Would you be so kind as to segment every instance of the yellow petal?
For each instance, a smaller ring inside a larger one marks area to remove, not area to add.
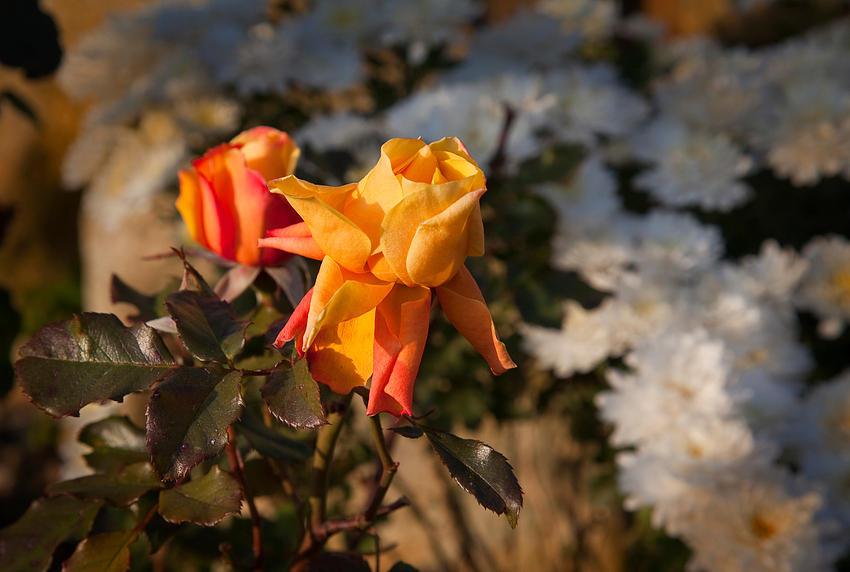
[[[472,180],[469,178],[458,181],[453,181],[440,185],[431,185],[403,180],[403,184],[407,186],[412,194],[405,193],[405,198],[398,204],[387,212],[382,227],[381,248],[388,263],[400,280],[409,286],[417,284],[410,276],[407,269],[408,253],[418,227],[421,223],[434,217],[446,210],[468,192]],[[464,250],[468,247],[465,237],[454,237],[464,244]]]
[[[377,248],[380,242],[380,229],[385,213],[403,198],[401,184],[393,171],[391,159],[383,153],[377,164],[360,182],[356,194],[347,203],[344,207],[345,215],[361,229],[370,238],[372,249]]]
[[[469,250],[469,228],[472,216],[476,211],[479,199],[485,190],[478,190],[465,195],[441,213],[423,222],[417,227],[409,249],[406,264],[409,276],[414,283],[428,287],[440,286],[449,280],[461,268]]]
[[[354,272],[363,272],[368,258],[373,250],[370,238],[353,222],[341,213],[345,203],[356,187],[356,183],[340,187],[328,187],[310,184],[291,176],[271,181],[269,185],[271,190],[284,195],[309,228],[313,237],[321,250],[344,267]]]
[[[362,274],[353,273],[342,267],[329,257],[324,258],[317,277],[305,332],[304,349],[309,348],[322,330],[333,328],[342,322],[351,320],[375,308],[392,289],[393,283],[383,282],[368,273]]]
[[[313,346],[307,354],[311,372],[314,379],[329,386],[332,391],[342,394],[348,394],[353,388],[365,385],[372,372],[375,314],[375,308],[356,318],[341,323],[332,328],[325,329],[318,335]]]

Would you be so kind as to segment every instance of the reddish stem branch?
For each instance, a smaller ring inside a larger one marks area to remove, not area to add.
[[[262,520],[256,507],[252,493],[247,483],[245,476],[243,459],[237,445],[237,438],[234,427],[232,425],[228,427],[228,442],[226,449],[232,472],[242,488],[243,495],[248,505],[252,523],[253,541],[253,552],[255,556],[255,560],[253,570],[258,572],[262,570],[265,562],[265,557],[262,527]]]

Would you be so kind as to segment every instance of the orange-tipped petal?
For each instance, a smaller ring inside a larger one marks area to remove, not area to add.
[[[245,265],[256,266],[260,264],[260,252],[256,241],[265,235],[266,214],[271,202],[280,200],[268,191],[266,180],[259,172],[247,167],[245,159],[240,150],[234,148],[228,151],[224,157],[233,190],[232,196],[219,193],[219,197],[225,205],[234,220],[234,235],[229,239],[235,249],[234,256],[235,260]],[[292,222],[297,219],[292,212]]]
[[[359,274],[348,271],[327,255],[323,260],[317,277],[307,323],[304,344],[305,349],[311,345],[322,330],[332,328],[341,323],[355,318],[374,309],[387,295],[392,290],[393,284],[381,281],[370,274]]]
[[[281,348],[287,342],[294,339],[296,340],[296,348],[300,357],[303,357],[304,353],[302,349],[303,336],[306,328],[310,306],[313,294],[313,289],[310,289],[305,295],[293,311],[289,319],[284,327],[279,333],[273,345],[277,348]]]
[[[363,386],[372,373],[374,327],[375,325],[375,308],[356,318],[340,323],[333,327],[321,331],[307,354],[311,373],[314,379],[327,385],[336,393],[348,394],[353,388]]]
[[[412,412],[413,387],[427,339],[430,313],[431,291],[427,288],[399,285],[394,286],[392,291],[378,306],[375,322],[374,343],[374,363],[367,414],[371,416],[381,412],[388,412],[398,417]]]
[[[179,174],[180,193],[176,203],[176,207],[184,220],[190,234],[195,241],[205,248],[209,247],[204,233],[202,193],[198,173],[193,170],[181,170]]]
[[[429,287],[434,287],[444,284],[459,270],[468,254],[469,246],[468,240],[457,240],[461,236],[468,236],[469,227],[472,222],[472,216],[476,211],[480,197],[486,191],[482,189],[465,195],[441,213],[421,223],[417,228],[409,249],[406,264],[409,276],[414,283]]]
[[[487,361],[493,373],[499,375],[517,366],[508,355],[505,345],[500,341],[485,301],[474,279],[466,267],[462,267],[450,281],[436,289],[439,301],[447,317],[456,328]]]
[[[244,155],[248,168],[258,171],[266,181],[290,175],[294,172],[300,154],[300,150],[288,134],[269,127],[258,126],[241,133],[231,140],[231,144],[240,146],[241,153]]]
[[[342,187],[325,187],[304,182],[292,176],[268,182],[272,192],[283,194],[309,227],[312,235],[322,251],[346,268],[354,272],[363,272],[367,261],[373,250],[370,238],[353,222],[343,214],[344,206],[356,187],[356,183]]]
[[[302,222],[282,228],[276,229],[271,229],[267,231],[268,237],[259,239],[258,244],[261,247],[273,248],[313,259],[320,260],[324,259],[325,254],[313,238],[306,223]]]

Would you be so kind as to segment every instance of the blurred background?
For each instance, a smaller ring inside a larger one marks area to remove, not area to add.
[[[394,454],[402,466],[392,488],[414,501],[380,529],[390,562],[401,559],[423,570],[661,571],[850,570],[850,302],[850,4],[843,0],[169,0],[4,0],[0,16],[0,528],[14,522],[51,482],[87,472],[75,434],[83,424],[112,413],[127,414],[142,426],[144,400],[86,408],[81,419],[54,420],[30,404],[13,381],[16,352],[39,328],[83,310],[130,316],[133,307],[111,301],[111,275],[151,295],[181,274],[179,260],[150,257],[191,242],[176,211],[177,171],[204,151],[249,127],[267,125],[290,132],[303,151],[298,176],[317,183],[335,185],[356,181],[371,167],[389,137],[460,138],[489,177],[482,202],[488,253],[469,262],[518,368],[498,378],[445,320],[433,324],[414,400],[434,424],[492,445],[510,460],[527,496],[517,531],[480,507],[452,483],[422,442],[396,439]],[[342,448],[350,460],[333,506],[343,514],[362,503],[352,487],[372,469],[356,438]],[[214,553],[183,551],[180,562],[134,560],[134,569],[224,570]],[[265,515],[284,529],[289,522],[270,499]]]

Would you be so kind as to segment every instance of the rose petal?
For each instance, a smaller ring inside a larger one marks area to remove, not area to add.
[[[396,285],[391,292],[377,307],[374,338],[374,363],[367,414],[371,416],[381,412],[388,412],[398,417],[412,412],[413,387],[427,339],[430,314],[431,291],[427,288]]]
[[[187,226],[189,233],[196,242],[205,248],[209,248],[204,231],[202,201],[199,174],[193,170],[183,170],[178,173],[179,178],[180,194],[175,204]]]
[[[354,319],[342,322],[331,328],[323,329],[319,334],[307,355],[311,373],[314,379],[329,386],[332,391],[342,394],[348,394],[353,388],[365,385],[372,372],[374,331],[375,323],[375,308]]]
[[[231,140],[231,144],[240,146],[241,152],[245,158],[247,167],[259,172],[266,181],[287,176],[294,172],[300,154],[300,150],[292,139],[284,132],[266,126],[258,126],[241,133]]]
[[[421,223],[417,228],[409,249],[406,264],[409,276],[414,283],[428,287],[434,287],[444,284],[461,268],[470,248],[469,239],[471,219],[480,198],[484,191],[483,189],[465,195],[440,214]]]
[[[505,345],[500,341],[485,301],[474,279],[466,267],[462,266],[450,281],[435,290],[439,301],[447,317],[456,328],[487,361],[494,375],[499,375],[517,366],[508,355]]]
[[[471,179],[450,182],[440,185],[432,185],[408,182],[405,178],[402,184],[408,186],[412,193],[405,192],[405,198],[386,213],[382,226],[381,249],[395,274],[408,286],[417,285],[409,275],[407,268],[408,253],[418,227],[421,223],[436,216],[446,210],[468,192]],[[468,248],[466,236],[456,236],[455,238],[464,244],[464,249]]]
[[[346,268],[354,272],[363,272],[368,258],[372,252],[371,239],[354,223],[342,214],[344,205],[356,187],[356,183],[337,188],[314,185],[290,176],[269,182],[272,192],[283,194],[308,226],[314,239],[322,251]]]
[[[321,249],[313,238],[308,226],[303,222],[277,229],[270,229],[267,231],[268,237],[258,239],[258,245],[262,247],[274,248],[291,253],[300,255],[311,259],[322,260],[326,254]]]
[[[305,295],[293,311],[289,319],[284,327],[279,333],[273,345],[278,349],[284,346],[286,342],[296,339],[295,346],[300,358],[305,354],[302,350],[303,346],[303,337],[306,327],[314,289],[310,289]]]
[[[362,274],[353,273],[340,266],[327,255],[323,260],[317,277],[307,325],[304,343],[305,350],[311,345],[321,330],[334,327],[342,322],[350,320],[374,309],[386,296],[392,288],[394,284],[381,281],[368,273]]]

